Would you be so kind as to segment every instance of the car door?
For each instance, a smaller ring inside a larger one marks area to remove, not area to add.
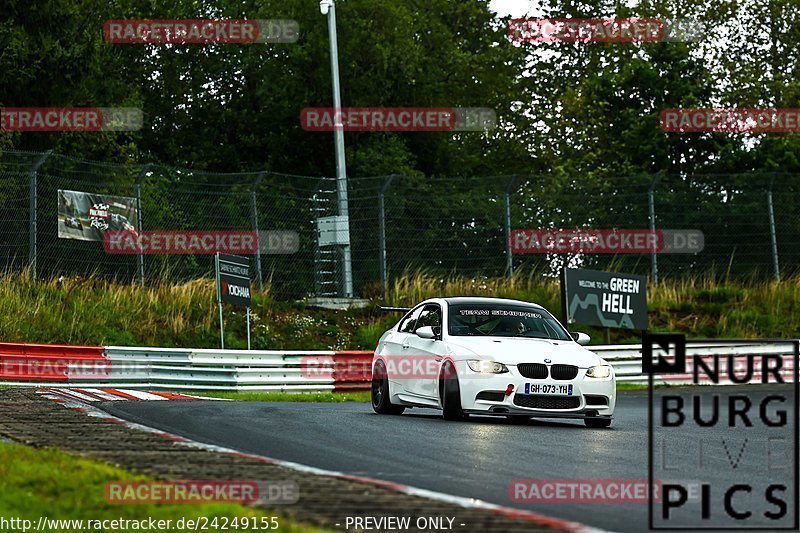
[[[405,372],[399,373],[398,369],[402,370],[404,366],[399,364],[402,359],[407,359],[410,353],[409,339],[416,336],[414,332],[419,316],[424,306],[419,306],[407,314],[401,321],[396,331],[393,331],[384,341],[384,348],[381,354],[385,356],[387,361],[388,379],[403,390],[410,391],[408,380],[411,376],[405,375]]]
[[[406,351],[413,356],[415,365],[412,380],[413,393],[426,398],[434,399],[438,398],[438,375],[444,353],[445,345],[441,340],[442,322],[442,312],[440,304],[430,303],[424,306],[414,326],[414,331],[425,326],[431,326],[437,334],[437,339],[425,339],[415,335],[410,335],[406,340],[409,346]]]

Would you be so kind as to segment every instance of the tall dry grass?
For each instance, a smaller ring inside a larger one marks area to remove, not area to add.
[[[752,278],[740,281],[734,281],[708,273],[685,278],[664,280],[657,285],[648,285],[648,306],[651,329],[659,331],[676,331],[700,338],[749,338],[758,337],[797,338],[800,331],[800,278],[796,277],[778,283]],[[524,272],[511,278],[476,276],[439,276],[419,270],[412,272],[408,271],[393,280],[388,289],[388,305],[407,306],[431,297],[442,296],[483,296],[512,298],[539,303],[561,317],[560,285],[558,280],[535,272]],[[612,339],[620,340],[634,335],[620,330],[613,332]],[[595,335],[604,334],[602,330],[576,326],[580,329],[593,331]]]
[[[213,279],[199,279],[177,284],[163,282],[143,286],[104,280],[96,277],[74,277],[32,282],[26,272],[0,274],[0,341],[86,344],[215,347],[219,345],[218,318]],[[667,281],[648,287],[650,325],[652,330],[683,332],[695,338],[753,338],[758,337],[797,338],[800,328],[800,278],[788,279],[779,284],[752,279],[745,282],[721,281],[710,275]],[[303,305],[271,300],[268,290],[254,295],[252,325],[254,347],[276,349],[372,348],[382,332],[397,320],[397,316],[376,314],[373,308],[341,313],[308,309]],[[561,309],[558,281],[535,272],[520,273],[511,279],[480,276],[440,276],[424,271],[407,272],[392,280],[388,288],[387,305],[410,306],[432,296],[476,295],[512,298],[540,303],[560,317]],[[242,348],[245,344],[244,316],[239,308],[225,308],[226,346]],[[634,342],[637,338],[637,332],[612,330],[611,342]],[[605,331],[576,325],[575,329],[589,332],[596,340],[602,340]]]
[[[422,270],[411,272],[407,271],[393,280],[388,288],[387,300],[390,305],[407,306],[428,298],[442,296],[484,296],[510,298],[532,301],[551,308],[560,299],[558,281],[541,275],[534,271],[516,275],[510,279],[502,277],[472,276],[438,276]]]
[[[146,286],[104,280],[94,277],[65,277],[43,281],[32,281],[26,272],[10,273],[0,274],[0,339],[8,341],[52,342],[101,344],[150,343],[156,345],[175,345],[211,335],[217,323],[213,280],[200,279],[178,284],[159,283]]]

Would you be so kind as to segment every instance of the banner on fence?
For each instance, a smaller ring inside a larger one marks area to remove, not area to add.
[[[137,234],[138,212],[135,198],[67,190],[58,190],[58,238],[73,239],[88,241],[103,241],[105,232],[128,232]]]

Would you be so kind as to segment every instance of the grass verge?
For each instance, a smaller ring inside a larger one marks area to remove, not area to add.
[[[623,383],[617,382],[616,387],[616,391],[639,391],[648,389],[648,385],[640,383]]]
[[[0,516],[6,519],[13,518],[32,520],[35,528],[41,516],[56,520],[105,520],[124,519],[139,520],[151,518],[155,520],[172,520],[172,526],[161,531],[185,531],[174,527],[179,519],[184,519],[246,517],[251,519],[272,516],[260,510],[237,505],[221,504],[178,505],[117,505],[108,503],[104,497],[105,484],[110,481],[133,480],[144,481],[149,479],[106,464],[77,457],[55,449],[37,449],[17,444],[0,441]],[[292,533],[313,532],[322,530],[306,527],[278,517],[279,530]],[[57,526],[52,525],[42,531],[78,531],[76,524],[61,523]],[[104,531],[116,531],[107,527]]]

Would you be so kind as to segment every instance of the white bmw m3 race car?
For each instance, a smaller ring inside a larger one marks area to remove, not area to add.
[[[513,420],[535,418],[582,418],[587,426],[598,428],[610,426],[615,407],[616,385],[614,371],[610,364],[581,345],[589,343],[589,337],[582,333],[570,333],[542,306],[521,301],[492,298],[458,297],[428,299],[410,310],[395,326],[383,334],[376,348],[372,364],[372,407],[378,414],[401,414],[407,406],[441,409],[446,420],[460,420],[471,414],[506,416]]]

